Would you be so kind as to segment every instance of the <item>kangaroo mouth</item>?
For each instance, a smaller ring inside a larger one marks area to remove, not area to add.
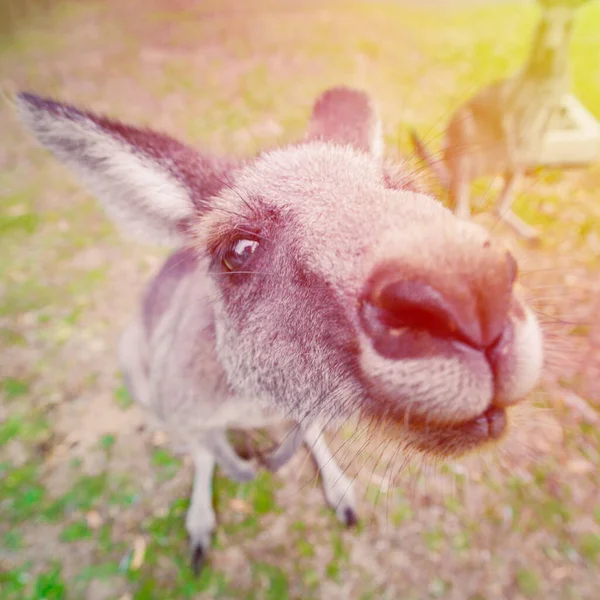
[[[425,435],[429,433],[435,438],[440,436],[444,437],[451,436],[469,445],[480,444],[501,439],[504,435],[507,429],[507,418],[506,409],[499,407],[492,406],[479,416],[466,422],[450,425],[429,426],[421,424],[413,424],[412,430]]]
[[[504,407],[491,406],[478,416],[467,421],[453,424],[438,424],[425,421],[427,420],[395,416],[389,424],[392,430],[400,429],[398,435],[407,441],[407,445],[427,454],[440,458],[459,457],[475,451],[487,445],[499,442],[507,434],[509,427],[509,420],[507,411]]]
[[[457,430],[467,435],[471,435],[482,440],[498,440],[503,437],[507,429],[507,414],[504,408],[492,406],[485,411],[481,416],[459,426]]]
[[[409,445],[423,452],[439,457],[460,456],[497,442],[505,436],[509,427],[506,405],[498,394],[494,352],[498,344],[494,343],[489,351],[461,338],[444,323],[439,323],[423,311],[414,311],[405,319],[411,322],[399,327],[377,313],[377,308],[365,302],[361,308],[361,324],[368,337],[364,361],[365,382],[371,394],[373,412],[387,421],[392,429],[398,429],[397,436],[406,439]],[[410,368],[418,376],[407,386],[402,385],[411,375]],[[498,351],[506,351],[510,338]],[[401,366],[407,361],[412,364],[408,368]],[[423,372],[430,369],[429,375],[424,376]]]

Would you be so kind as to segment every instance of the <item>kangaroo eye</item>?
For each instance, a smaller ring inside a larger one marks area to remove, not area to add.
[[[227,251],[223,257],[222,262],[225,268],[229,271],[234,271],[241,270],[259,246],[259,242],[251,239],[237,239]]]

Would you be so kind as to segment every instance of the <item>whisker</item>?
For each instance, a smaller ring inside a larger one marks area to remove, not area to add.
[[[221,272],[213,272],[212,275],[217,277],[230,276],[242,275],[246,274],[253,275],[277,276],[281,277],[282,275],[278,273],[261,271],[223,271]]]

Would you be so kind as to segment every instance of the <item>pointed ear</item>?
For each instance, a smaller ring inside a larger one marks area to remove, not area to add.
[[[319,96],[314,104],[306,139],[329,141],[343,145],[350,145],[359,150],[380,157],[383,152],[383,143],[381,122],[371,98],[364,92],[347,87],[342,86],[329,89]]]
[[[17,98],[17,107],[21,118],[40,143],[53,152],[55,156],[75,173],[92,193],[99,199],[106,211],[127,233],[155,243],[178,245],[182,243],[191,220],[207,209],[209,199],[218,193],[238,165],[235,161],[228,161],[201,156],[197,152],[167,136],[148,130],[136,128],[62,104],[27,93],[20,93]]]

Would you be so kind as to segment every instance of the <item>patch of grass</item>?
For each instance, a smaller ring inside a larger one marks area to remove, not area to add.
[[[530,568],[522,568],[517,570],[515,575],[517,586],[520,592],[529,597],[534,596],[540,589],[541,583],[539,575],[536,571]]]
[[[96,268],[81,272],[68,283],[67,287],[67,291],[74,296],[85,292],[89,293],[93,289],[105,280],[108,270],[104,265],[103,267]]]
[[[452,584],[438,576],[435,576],[432,580],[428,586],[428,591],[430,595],[436,598],[441,598],[445,597],[452,588]]]
[[[44,307],[51,303],[57,296],[56,291],[36,279],[31,279],[18,283],[12,283],[4,295],[0,304],[0,316],[8,316],[27,312]]]
[[[28,213],[12,216],[8,216],[0,215],[0,236],[6,236],[20,234],[25,234],[30,235],[36,231],[41,221],[40,216],[34,213]]]
[[[458,533],[452,537],[451,543],[453,548],[458,551],[467,550],[471,547],[471,536],[467,530],[463,530]]]
[[[566,485],[558,486],[551,481],[546,479],[546,471],[539,466],[534,472],[535,485],[530,484],[517,477],[508,478],[509,505],[513,515],[512,519],[514,526],[519,528],[525,533],[536,530],[540,527],[552,532],[565,532],[565,528],[572,519],[572,510],[570,506],[570,493]],[[522,518],[523,514],[529,515],[527,519]]]
[[[275,489],[274,480],[272,474],[265,472],[261,472],[257,478],[254,488],[251,494],[251,502],[253,510],[257,515],[262,515],[277,511],[277,506],[274,493]]]
[[[121,409],[126,410],[133,404],[133,400],[130,395],[125,385],[121,385],[115,390],[114,395],[114,399],[117,404]]]
[[[201,81],[197,77],[195,73],[189,71],[189,67],[186,62],[178,59],[172,59],[165,62],[161,71],[161,77],[154,85],[156,95],[162,96],[173,93],[181,93],[182,90],[192,93],[202,93]]]
[[[44,518],[50,521],[56,521],[76,511],[86,512],[97,506],[100,502],[107,489],[108,483],[108,474],[105,472],[94,475],[83,474],[75,481],[70,489],[61,497],[51,502],[45,509],[42,514]]]
[[[556,228],[561,226],[560,211],[559,213],[560,199],[555,195],[541,194],[531,190],[523,190],[517,196],[514,202],[513,207],[514,212],[527,222],[532,224],[542,229],[548,238],[548,232]]]
[[[13,328],[7,327],[0,327],[0,341],[9,346],[21,346],[26,345],[27,341],[24,335],[18,331]]]
[[[34,411],[28,415],[20,414],[11,414],[4,422],[0,423],[0,447],[6,444],[12,439],[17,438],[24,442],[36,442],[50,435],[50,428],[46,415],[38,411]]]
[[[267,65],[263,63],[256,66],[251,70],[245,73],[239,83],[239,93],[244,102],[244,107],[252,113],[258,113],[268,111],[272,106],[273,101],[272,96],[277,87],[276,82],[273,81],[270,71]]]
[[[296,542],[296,548],[298,553],[300,557],[308,558],[312,558],[315,554],[314,545],[305,539],[300,537]]]
[[[122,572],[117,562],[107,561],[109,562],[98,563],[84,567],[74,578],[74,582],[79,585],[83,584],[84,585],[95,579],[106,580],[122,574]]]
[[[72,542],[92,538],[93,534],[85,520],[77,520],[66,526],[61,533],[59,539],[63,542]]]
[[[70,491],[64,496],[67,506],[78,509],[83,511],[87,511],[93,508],[103,495],[106,489],[108,481],[108,476],[106,471],[95,475],[82,475],[74,484]]]
[[[334,529],[331,537],[331,541],[333,553],[333,558],[326,566],[326,575],[331,579],[337,582],[340,582],[341,572],[344,565],[349,559],[349,553],[345,545],[340,532],[339,529]]]
[[[66,600],[68,596],[67,591],[67,585],[62,576],[62,567],[58,564],[54,564],[32,580],[30,574],[31,562],[27,562],[17,568],[10,570],[0,570],[0,591],[2,600]]]
[[[425,544],[428,549],[433,552],[439,552],[445,547],[446,541],[446,534],[441,528],[437,527],[428,530],[423,533],[422,537]]]
[[[17,551],[23,548],[23,536],[21,532],[13,529],[13,530],[7,532],[3,535],[2,542],[2,546],[7,550],[12,552]]]
[[[29,384],[25,381],[10,377],[8,377],[2,380],[2,391],[8,400],[10,400],[24,395],[28,393],[29,389]]]
[[[109,452],[115,444],[116,440],[115,436],[112,434],[107,434],[102,436],[99,442],[100,447],[107,452]]]
[[[179,498],[172,503],[167,514],[160,517],[155,517],[147,524],[147,530],[151,537],[154,544],[165,547],[175,543],[178,544],[185,541],[186,535],[184,526],[186,513],[189,505],[189,499]]]
[[[149,577],[142,580],[137,586],[133,598],[136,600],[151,600],[154,598],[158,597],[159,591],[161,586],[154,577]]]
[[[414,516],[414,512],[411,505],[402,492],[403,491],[396,491],[390,502],[390,507],[391,511],[390,513],[392,522],[395,526],[399,526],[403,523],[410,521]]]
[[[445,509],[449,512],[455,514],[459,514],[463,507],[461,500],[457,496],[451,495],[446,495],[443,501]]]
[[[303,585],[307,591],[315,593],[318,589],[321,582],[320,579],[321,579],[320,575],[316,569],[312,568],[303,568],[298,570],[299,576]]]
[[[2,593],[2,600],[23,600],[25,597],[25,591],[28,572],[31,565],[29,564],[25,564],[16,569],[8,570],[0,569],[0,590]]]
[[[0,447],[8,443],[8,442],[19,434],[21,427],[21,420],[15,417],[10,417],[5,421],[0,424]]]
[[[112,536],[112,522],[107,522],[102,524],[98,530],[96,540],[97,538],[98,549],[101,554],[108,554],[114,550],[116,546]]]
[[[107,500],[109,504],[125,507],[131,506],[137,502],[141,495],[140,490],[136,488],[128,477],[123,475],[116,475],[111,478],[111,488],[108,493]]]
[[[571,509],[568,503],[555,498],[548,498],[539,503],[536,512],[541,522],[548,526],[560,526],[569,523],[572,519]]]
[[[21,523],[37,515],[40,507],[44,502],[46,495],[46,489],[39,481],[39,464],[30,464],[20,467],[15,467],[5,464],[0,464],[0,504],[3,514],[3,518],[14,524]]]
[[[255,480],[247,483],[239,484],[219,475],[214,478],[214,492],[217,502],[219,513],[227,516],[227,521],[223,523],[224,531],[229,535],[240,533],[248,534],[256,532],[260,529],[260,517],[272,512],[277,512],[281,510],[277,505],[275,498],[275,487],[280,484],[276,481],[271,473],[264,471],[260,471]],[[234,499],[243,501],[249,505],[250,509],[248,514],[233,514],[229,507],[229,502]]]
[[[600,28],[600,7],[597,2],[591,2],[580,11],[575,22],[571,50],[573,70],[573,87],[576,94],[596,117],[600,119],[600,83],[597,78],[590,77],[590,73],[596,73],[594,65],[600,64],[600,46],[597,42],[597,32]]]
[[[590,532],[582,535],[579,540],[579,550],[582,556],[595,565],[600,557],[600,534]]]
[[[62,567],[57,564],[37,577],[31,598],[49,600],[62,600],[67,598],[67,586],[62,576]]]
[[[165,481],[174,477],[181,467],[181,460],[175,456],[165,448],[157,448],[152,452],[151,462],[157,475],[158,481]]]
[[[148,599],[161,598],[176,600],[183,598],[196,598],[199,593],[205,593],[208,598],[239,598],[238,591],[231,587],[229,582],[222,572],[211,567],[210,562],[205,565],[199,577],[194,576],[189,564],[187,535],[185,529],[185,517],[189,504],[188,498],[179,498],[174,501],[165,515],[153,517],[146,525],[148,545],[145,552],[143,564],[139,570],[132,570],[131,565],[132,552],[130,551],[121,562],[120,569],[135,587],[134,598]]]
[[[287,576],[279,567],[265,563],[258,562],[253,565],[253,573],[255,578],[264,590],[262,597],[266,600],[289,600],[289,584]]]

